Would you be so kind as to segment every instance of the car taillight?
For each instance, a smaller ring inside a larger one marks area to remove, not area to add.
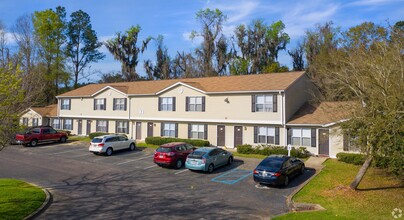
[[[104,143],[99,143],[98,145],[99,147],[103,147],[104,145]]]
[[[175,153],[174,152],[165,153],[167,154],[165,155],[170,157],[175,155]]]
[[[254,174],[258,174],[260,173],[256,170],[254,170],[253,172]]]
[[[272,175],[278,177],[281,176],[281,173],[279,172],[277,172]]]

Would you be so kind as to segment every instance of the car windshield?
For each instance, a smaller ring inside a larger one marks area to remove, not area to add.
[[[189,157],[189,158],[200,159],[207,153],[205,152],[199,151],[195,151],[193,152],[187,156]]]
[[[166,152],[171,152],[172,151],[171,147],[160,147],[155,151],[159,152],[168,153]]]
[[[282,167],[283,161],[283,160],[270,159],[266,159],[264,160],[258,165],[264,167],[272,171],[274,171],[278,170]]]
[[[101,138],[93,138],[91,142],[94,143],[101,143],[103,139]]]

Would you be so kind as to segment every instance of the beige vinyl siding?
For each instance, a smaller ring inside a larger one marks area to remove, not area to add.
[[[46,124],[46,119],[48,118],[44,118],[40,115],[34,111],[32,110],[27,111],[27,112],[20,116],[20,123],[22,126],[23,122],[23,118],[27,118],[28,120],[28,126],[33,126],[33,120],[34,118],[38,119],[38,126]]]
[[[285,91],[285,116],[286,122],[294,115],[305,102],[310,101],[311,101],[313,93],[315,88],[306,75],[305,75],[300,78]]]

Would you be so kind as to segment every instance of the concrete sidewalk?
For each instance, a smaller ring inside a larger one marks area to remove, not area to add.
[[[312,155],[305,163],[306,168],[316,169],[314,170],[319,171],[323,169],[324,167],[323,163],[329,158],[325,157],[314,157]]]

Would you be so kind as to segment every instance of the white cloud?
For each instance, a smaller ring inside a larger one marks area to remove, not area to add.
[[[2,30],[0,30],[0,35],[3,35],[4,34],[5,43],[11,45],[15,45],[16,43],[13,33],[9,32],[6,32]]]
[[[402,0],[358,0],[360,1],[355,1],[347,5],[364,6],[371,6],[387,4],[397,2],[402,2]]]
[[[228,16],[228,18],[227,22],[230,23],[243,23],[248,17],[250,15],[258,8],[259,2],[255,1],[243,1],[239,3],[238,3],[234,1],[229,1],[228,4],[222,4],[224,3],[210,5],[211,8],[217,8],[223,12]]]
[[[192,39],[190,38],[191,34],[191,32],[185,32],[181,34],[183,35],[182,36],[185,41],[193,43],[192,44],[192,46],[196,46],[200,45],[203,41],[203,38],[200,36],[195,36],[194,39]]]

